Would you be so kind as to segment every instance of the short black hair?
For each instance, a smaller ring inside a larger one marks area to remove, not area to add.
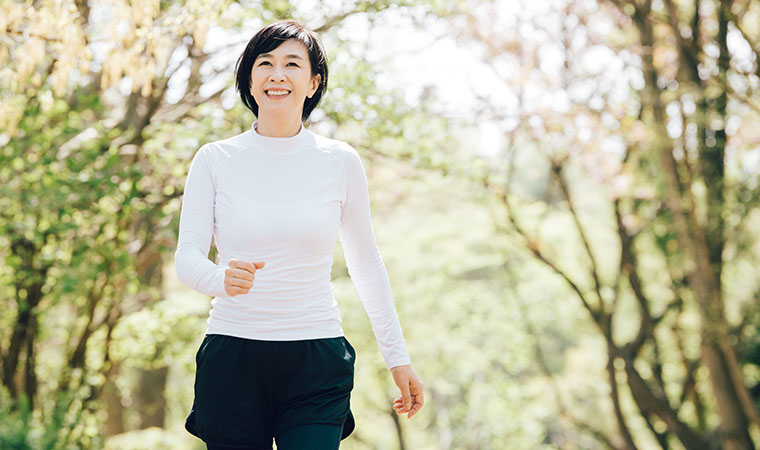
[[[313,96],[305,98],[302,116],[304,122],[319,102],[327,86],[328,72],[326,53],[316,34],[299,23],[292,20],[281,20],[272,23],[259,30],[250,40],[237,61],[235,70],[236,74],[236,88],[240,95],[244,105],[258,117],[258,105],[250,92],[251,74],[254,61],[261,54],[270,52],[289,39],[295,39],[306,47],[310,60],[312,76],[321,75],[319,86]]]

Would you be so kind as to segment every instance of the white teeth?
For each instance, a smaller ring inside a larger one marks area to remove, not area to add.
[[[269,93],[267,94],[274,96],[280,96],[287,95],[288,93],[288,91],[284,90],[270,90],[266,92]]]

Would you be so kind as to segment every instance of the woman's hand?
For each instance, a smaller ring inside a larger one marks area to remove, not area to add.
[[[224,284],[226,292],[229,296],[233,296],[241,294],[247,294],[252,287],[256,270],[264,267],[265,262],[250,262],[239,260],[230,260],[228,267],[225,271],[225,277]]]
[[[394,380],[401,392],[401,396],[394,399],[393,408],[398,415],[408,413],[407,418],[411,418],[421,409],[424,404],[423,384],[410,365],[403,365],[394,367],[390,369]]]

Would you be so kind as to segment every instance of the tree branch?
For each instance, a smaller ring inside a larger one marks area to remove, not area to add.
[[[619,352],[613,345],[611,337],[607,339],[608,353],[608,359],[606,367],[608,382],[611,388],[610,393],[618,429],[622,435],[628,449],[634,450],[637,449],[630,430],[625,421],[620,402],[618,384],[616,374],[615,361]]]
[[[686,40],[681,33],[681,23],[678,17],[678,12],[677,7],[672,0],[664,0],[668,13],[668,23],[676,40],[681,61],[680,69],[686,73],[689,80],[699,87],[703,84],[698,71],[699,61],[698,57],[699,53],[699,48],[695,46],[695,42]],[[695,34],[694,29],[691,34]]]
[[[562,174],[562,163],[551,159],[551,173],[559,186],[563,196],[567,203],[576,228],[581,238],[585,250],[591,264],[591,274],[594,281],[594,288],[598,298],[600,310],[605,310],[604,303],[604,299],[601,292],[601,285],[597,263],[592,251],[589,240],[584,228],[581,223],[567,184]]]
[[[620,205],[619,199],[614,199],[614,208],[618,235],[621,246],[621,250],[620,265],[623,273],[627,274],[629,284],[639,305],[640,315],[640,321],[638,333],[634,339],[625,347],[634,355],[638,354],[645,341],[651,334],[654,324],[649,308],[649,299],[645,296],[637,270],[637,264],[636,257],[632,249],[632,239],[628,234],[624,225]]]
[[[519,224],[515,216],[508,198],[508,191],[506,191],[500,198],[507,211],[507,216],[513,228],[523,240],[525,245],[537,259],[543,263],[564,280],[576,294],[581,301],[584,307],[590,314],[595,324],[603,331],[603,319],[605,315],[604,311],[591,305],[578,285],[568,275],[549,259],[544,254],[535,240],[528,236],[524,230]]]
[[[699,449],[708,448],[704,439],[693,431],[680,420],[676,412],[671,409],[666,400],[654,394],[646,382],[640,375],[634,366],[634,362],[630,355],[626,355],[625,360],[625,364],[628,383],[632,393],[633,397],[642,413],[647,414],[653,414],[660,418],[666,425],[669,430],[676,435],[686,448],[691,449]]]
[[[561,391],[553,375],[551,374],[545,353],[540,343],[539,334],[528,315],[528,311],[522,301],[518,298],[517,302],[522,324],[523,323],[528,333],[533,339],[533,348],[535,357],[540,369],[547,379],[561,417],[565,417],[581,429],[596,439],[608,448],[617,449],[636,450],[636,447],[622,417],[622,413],[619,408],[618,393],[617,387],[614,375],[611,379],[611,386],[612,398],[621,431],[626,442],[626,447],[620,447],[614,444],[610,438],[599,429],[574,417],[562,398]],[[612,365],[614,371],[614,365],[608,361],[608,368]]]

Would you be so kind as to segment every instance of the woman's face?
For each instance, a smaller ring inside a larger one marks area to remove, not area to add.
[[[300,41],[289,39],[270,52],[258,55],[253,64],[251,79],[251,93],[259,107],[258,117],[265,115],[297,115],[300,121],[305,99],[312,97],[317,90],[321,79],[320,75],[312,76],[310,62],[307,49]]]

